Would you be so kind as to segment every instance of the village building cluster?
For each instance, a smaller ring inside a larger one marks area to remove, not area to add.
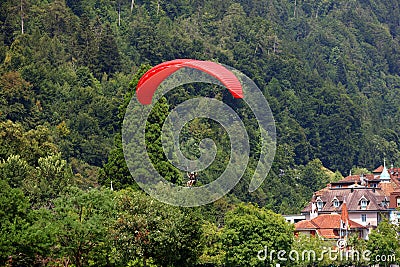
[[[295,223],[295,231],[296,235],[302,233],[321,237],[328,240],[338,240],[350,234],[357,234],[360,238],[367,239],[371,230],[377,227],[380,222],[385,218],[395,224],[399,224],[400,214],[397,209],[400,205],[400,168],[391,167],[387,168],[385,162],[384,165],[377,168],[370,174],[350,175],[339,181],[330,183],[324,188],[314,193],[312,198],[308,205],[302,210],[302,215],[296,217],[286,218]]]

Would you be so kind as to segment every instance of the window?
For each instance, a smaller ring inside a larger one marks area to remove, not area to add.
[[[340,202],[337,200],[335,200],[334,203],[334,207],[338,208],[340,206]]]
[[[364,210],[366,209],[367,205],[367,201],[366,200],[362,200],[361,203],[361,209]]]
[[[339,200],[335,198],[333,201],[333,205],[336,209],[337,208],[341,205],[340,204]]]
[[[366,222],[367,217],[366,214],[361,214],[361,220],[362,222]]]
[[[385,197],[381,204],[382,207],[388,207],[389,205],[389,201],[388,201],[387,197]],[[397,199],[397,206],[399,206],[399,199]]]
[[[360,201],[361,208],[362,210],[366,210],[368,204],[368,200],[364,197],[362,197]]]
[[[396,198],[397,206],[398,207],[400,207],[400,197],[398,198]]]
[[[318,211],[321,211],[323,207],[323,201],[319,199],[318,201],[317,199],[317,205]]]

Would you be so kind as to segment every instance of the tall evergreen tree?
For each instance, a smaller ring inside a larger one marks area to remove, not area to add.
[[[110,24],[106,24],[100,37],[99,48],[97,55],[97,60],[98,66],[97,73],[97,78],[101,78],[101,75],[104,73],[108,75],[111,75],[120,70],[121,66],[121,61],[115,36],[113,32]]]

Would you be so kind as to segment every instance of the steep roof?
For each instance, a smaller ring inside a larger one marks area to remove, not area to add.
[[[397,183],[381,183],[377,186],[381,189],[385,196],[390,196],[390,194],[394,192],[399,187],[395,184]]]
[[[340,229],[341,215],[339,214],[322,214],[311,220],[312,223],[316,225],[320,229]],[[365,228],[364,226],[354,221],[350,220],[349,219],[349,223],[350,229],[355,228]]]
[[[352,184],[356,183],[360,185],[362,184],[362,179],[361,177],[363,177],[364,180],[368,182],[376,181],[377,183],[379,180],[378,178],[377,180],[373,174],[364,174],[361,176],[361,175],[351,175],[344,178],[339,181],[334,182],[330,183],[333,185],[338,184]]]
[[[382,172],[384,168],[384,167],[385,166],[381,165],[380,166],[376,168],[376,169],[371,172],[375,173],[382,173]]]
[[[300,221],[296,223],[295,224],[295,228],[298,229],[314,229],[318,226],[314,224],[313,224],[311,220],[303,220],[301,221]]]
[[[325,238],[339,238],[338,230],[340,229],[341,219],[341,214],[322,214],[313,219],[301,221],[295,224],[295,231],[308,230],[316,230],[319,235]],[[349,225],[350,229],[365,229],[366,227],[354,221],[349,220]]]
[[[318,235],[324,237],[322,238],[333,239],[340,238],[339,233],[338,235],[338,231],[336,231],[333,229],[321,229],[317,230]]]
[[[384,164],[384,167],[380,175],[380,180],[385,181],[390,181],[391,179],[389,172]]]
[[[387,209],[387,206],[382,205],[382,203],[385,199],[385,191],[380,188],[373,188],[358,187],[354,188],[340,188],[323,191],[319,196],[314,195],[311,202],[302,210],[303,213],[310,212],[312,203],[320,199],[324,204],[322,208],[319,212],[327,212],[325,213],[337,212],[341,210],[344,199],[347,203],[347,209],[350,211],[354,211],[361,210],[360,200],[363,196],[368,200],[368,204],[365,210],[372,211],[382,211]],[[339,200],[339,207],[335,207],[333,203],[335,199]]]

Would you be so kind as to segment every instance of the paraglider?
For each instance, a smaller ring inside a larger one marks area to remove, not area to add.
[[[156,66],[149,70],[142,76],[137,85],[136,92],[139,102],[144,105],[148,105],[151,104],[152,98],[157,87],[169,76],[181,68],[186,67],[200,70],[218,79],[230,92],[234,98],[243,98],[242,85],[236,76],[229,70],[223,66],[217,63],[209,61],[204,61],[189,59],[177,59],[170,61],[164,62]]]
[[[234,98],[243,98],[243,91],[241,83],[234,73],[222,65],[214,62],[189,59],[176,59],[159,64],[147,71],[139,80],[136,89],[136,96],[140,104],[144,105],[148,105],[152,104],[154,93],[162,82],[175,72],[183,68],[192,68],[203,72],[217,79],[221,84],[227,88]],[[198,173],[191,171],[187,173],[188,180],[186,186],[190,188],[196,185],[198,178]]]
[[[186,187],[191,187],[195,185],[197,181],[197,176],[199,175],[195,172],[191,172],[189,173],[188,171],[187,175],[189,179],[189,180],[186,185],[188,186]]]

